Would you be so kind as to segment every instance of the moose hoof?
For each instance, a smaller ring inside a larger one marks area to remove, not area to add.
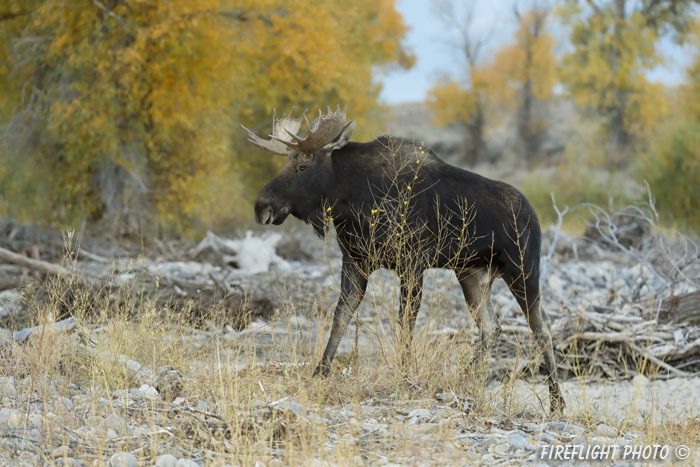
[[[550,395],[550,415],[561,415],[563,412],[566,405],[562,395],[558,394],[559,395]]]

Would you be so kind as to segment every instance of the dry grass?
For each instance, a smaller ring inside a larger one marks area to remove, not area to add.
[[[312,378],[313,366],[321,354],[329,321],[326,313],[309,318],[324,325],[316,331],[295,326],[295,318],[305,310],[282,309],[270,323],[253,322],[252,331],[240,333],[198,330],[147,304],[136,317],[124,311],[127,307],[106,304],[100,318],[75,308],[78,324],[73,333],[39,333],[24,344],[14,346],[2,367],[3,376],[16,378],[17,398],[4,398],[6,406],[15,405],[24,419],[20,426],[41,426],[37,433],[29,428],[21,433],[47,464],[56,461],[56,448],[66,445],[69,457],[105,462],[115,451],[133,452],[147,465],[165,452],[202,461],[206,465],[246,465],[278,459],[293,466],[321,460],[360,465],[377,463],[381,459],[410,464],[415,455],[447,465],[450,459],[470,459],[473,453],[458,443],[436,445],[437,440],[452,440],[460,430],[479,432],[496,424],[505,429],[524,422],[537,423],[546,420],[545,413],[519,401],[512,378],[485,388],[483,375],[465,374],[464,363],[472,351],[471,339],[448,337],[433,333],[445,298],[437,283],[433,297],[425,297],[430,317],[415,335],[414,358],[404,371],[398,370],[395,336],[395,296],[381,295],[382,286],[368,301],[376,319],[362,319],[360,332],[371,343],[339,358],[330,378]],[[183,374],[184,384],[178,400],[138,399],[130,389],[140,386],[118,358],[121,354],[151,368],[172,367]],[[698,424],[688,423],[641,427],[654,439],[698,445]],[[445,412],[431,423],[411,424],[408,415],[416,408],[440,408]],[[594,430],[599,421],[590,413],[568,413],[563,420]],[[36,308],[35,322],[50,322],[54,304]],[[115,420],[106,430],[84,428],[104,421]],[[458,402],[450,406],[445,405],[445,393]],[[83,350],[90,341],[97,351],[89,354]],[[34,425],[35,413],[43,420]],[[527,360],[534,356],[520,355]]]
[[[528,430],[527,426],[548,422],[546,388],[539,373],[541,356],[531,353],[532,343],[516,344],[507,372],[490,372],[488,366],[466,366],[474,354],[473,323],[455,325],[446,311],[453,308],[448,288],[440,275],[427,274],[421,312],[408,365],[399,365],[398,281],[384,272],[373,275],[365,300],[347,337],[351,351],[341,352],[329,378],[311,376],[324,348],[330,325],[329,311],[315,305],[328,302],[326,297],[310,297],[307,304],[286,303],[269,322],[256,321],[243,331],[195,328],[185,320],[186,310],[158,309],[141,292],[138,279],[128,284],[120,302],[76,294],[70,303],[61,303],[72,283],[54,279],[46,285],[51,300],[31,307],[33,325],[52,323],[66,310],[76,318],[76,327],[69,333],[35,332],[27,342],[2,347],[0,366],[2,406],[17,410],[20,418],[0,427],[6,443],[0,442],[0,456],[17,463],[56,465],[69,457],[104,465],[115,452],[133,452],[143,465],[150,465],[165,452],[211,466],[282,462],[276,465],[319,465],[325,461],[341,465],[380,465],[387,462],[409,465],[479,464],[482,453],[470,441],[474,434],[502,430]],[[669,422],[652,417],[639,422],[634,404],[623,417],[607,417],[586,400],[586,390],[591,384],[587,367],[578,367],[577,378],[563,389],[570,406],[560,420],[585,428],[584,438],[592,442],[599,424],[603,422],[621,432],[640,431],[649,442],[700,446],[700,425],[692,420]],[[143,374],[170,367],[180,383],[176,392],[147,396],[151,388],[143,385]],[[643,373],[654,380],[648,361],[642,354],[628,376]],[[430,417],[417,424],[415,409],[430,409]],[[215,306],[206,320],[215,323],[224,322]],[[9,377],[14,378],[14,391],[3,389]],[[444,326],[456,326],[457,332],[443,333]],[[493,358],[492,368],[499,365],[499,358]]]

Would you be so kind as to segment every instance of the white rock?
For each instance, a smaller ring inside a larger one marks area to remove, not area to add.
[[[56,467],[62,466],[60,467],[87,467],[88,464],[84,461],[77,459],[68,457],[64,457],[56,460]]]
[[[602,423],[597,426],[597,434],[601,436],[609,437],[616,437],[618,433],[617,434],[617,430],[603,423]]]
[[[296,402],[288,400],[285,400],[273,406],[277,409],[282,411],[287,410],[291,411],[297,415],[301,415],[304,411],[304,407],[300,404]]]
[[[426,409],[413,409],[408,415],[409,418],[418,417],[429,420],[432,416],[430,411]]]
[[[44,425],[44,419],[43,415],[39,413],[34,412],[30,414],[29,413],[28,420],[30,426],[36,427],[40,427]]]
[[[638,374],[633,377],[633,378],[631,382],[634,387],[639,389],[646,390],[651,386],[651,382],[650,381],[647,377],[642,374]]]
[[[155,462],[154,467],[176,467],[178,460],[176,457],[170,454],[164,454],[157,457]]]
[[[23,309],[21,294],[16,291],[17,290],[9,289],[8,290],[0,291],[0,318],[5,319],[19,315]]]
[[[87,417],[85,421],[85,424],[90,427],[97,427],[101,425],[104,421],[104,417],[97,415],[94,415]]]
[[[201,467],[197,463],[189,459],[182,458],[180,459],[179,459],[175,465],[175,467]]]
[[[17,393],[15,385],[14,377],[10,376],[11,377],[0,377],[0,394],[7,397],[15,397]]]
[[[504,455],[510,452],[511,446],[507,443],[499,443],[494,446],[493,451],[495,453],[500,455]]]
[[[16,427],[20,425],[21,421],[21,416],[19,411],[15,409],[7,408],[2,408],[0,411],[0,425],[5,425],[11,427]]]
[[[557,433],[561,433],[580,434],[585,432],[586,430],[582,427],[564,422],[553,422],[548,424],[548,429],[556,432]]]
[[[138,464],[138,460],[134,454],[126,452],[118,452],[111,456],[109,465],[112,467],[137,467]]]
[[[160,399],[160,396],[156,388],[151,386],[147,384],[143,384],[139,389],[139,390],[142,394],[143,398],[148,399]]]
[[[289,263],[277,255],[276,250],[276,244],[281,239],[281,235],[269,234],[264,237],[255,237],[251,231],[247,231],[245,238],[238,240],[230,240],[225,243],[231,250],[235,251],[235,260],[240,270],[253,274],[256,273],[278,270],[287,271],[292,269]]]
[[[116,415],[112,413],[103,421],[101,425],[103,429],[108,430],[112,429],[116,432],[124,431],[126,426],[123,418]]]
[[[70,399],[66,397],[61,397],[60,399],[62,404],[65,409],[65,410],[69,411],[73,409],[74,405],[71,399]]]
[[[556,274],[551,274],[547,281],[549,288],[554,295],[558,297],[562,297],[565,296],[565,292],[568,285],[566,281]]]
[[[148,436],[150,432],[148,428],[143,426],[138,426],[133,429],[132,436],[138,437],[143,436]]]
[[[57,447],[56,448],[52,450],[52,457],[55,458],[66,457],[70,455],[71,451],[70,447],[66,445],[61,446]]]
[[[506,437],[506,441],[511,445],[513,449],[517,449],[530,450],[533,448],[532,444],[524,437],[518,433],[512,433]]]

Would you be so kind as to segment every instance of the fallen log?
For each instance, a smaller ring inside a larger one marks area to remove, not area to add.
[[[57,276],[62,278],[74,280],[83,285],[93,288],[105,286],[100,282],[81,274],[74,270],[68,269],[59,265],[21,255],[0,247],[0,259],[46,275]]]
[[[683,294],[670,297],[663,300],[660,305],[658,318],[659,322],[663,322],[684,323],[692,325],[700,325],[700,291]]]

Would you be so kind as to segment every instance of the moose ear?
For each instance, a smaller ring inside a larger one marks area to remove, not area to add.
[[[329,154],[333,151],[341,148],[345,146],[349,141],[351,137],[354,130],[356,123],[354,119],[344,126],[336,138],[332,141],[323,147]]]

